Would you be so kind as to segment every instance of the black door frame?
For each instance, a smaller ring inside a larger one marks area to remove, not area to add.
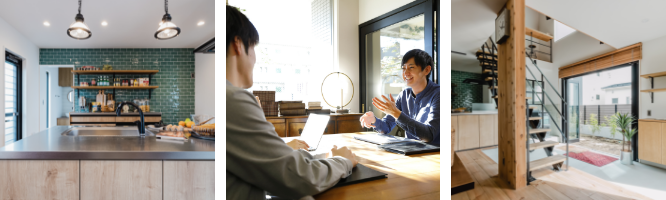
[[[568,92],[566,85],[568,79],[575,78],[595,73],[626,67],[630,64],[631,70],[631,76],[632,84],[631,86],[632,90],[631,94],[632,102],[631,107],[632,113],[630,114],[636,118],[636,123],[633,124],[632,127],[638,129],[638,125],[637,121],[639,113],[639,79],[640,73],[639,69],[640,65],[640,61],[636,61],[627,63],[600,70],[595,71],[582,74],[574,76],[563,78],[563,82],[562,86],[563,96],[566,101]],[[640,134],[635,134],[632,138],[632,143],[630,144],[633,152],[633,157],[634,161],[638,161],[638,135]],[[564,117],[568,122],[568,110],[567,106],[563,106],[564,113]],[[563,118],[562,123],[564,124],[565,120]],[[568,125],[566,130],[568,132]]]
[[[366,73],[365,42],[366,44],[365,35],[374,32],[383,28],[408,19],[420,15],[424,13],[425,51],[434,58],[434,48],[437,47],[437,60],[441,56],[439,52],[440,45],[436,45],[435,42],[434,33],[435,17],[439,20],[438,1],[436,0],[417,0],[415,1],[384,14],[359,25],[359,82],[360,80],[359,88],[359,105],[364,105],[366,101]],[[436,62],[435,68],[430,75],[430,79],[439,84],[440,78],[440,62]],[[441,27],[437,28],[437,44],[439,44],[439,39]],[[437,12],[437,16],[433,15],[436,10]],[[363,112],[360,107],[358,112]]]
[[[571,82],[570,81],[569,79],[581,77],[582,76],[576,76],[574,77],[568,77],[563,80],[563,88],[567,88],[567,90],[561,90],[566,92],[566,94],[563,94],[563,97],[566,101],[569,97],[568,95],[569,93],[567,85]],[[577,126],[578,138],[574,139],[569,139],[569,143],[575,143],[580,141],[580,125],[578,128]],[[567,122],[569,121],[568,114],[569,110],[569,106],[567,106],[567,107],[563,109],[563,114],[566,115],[566,120]],[[566,128],[567,129],[562,129],[568,133],[569,129],[569,124],[567,123],[566,126],[562,126]],[[579,90],[579,99],[581,96],[582,90]],[[575,82],[578,83],[579,85],[583,85],[582,84],[581,82]],[[569,102],[570,103],[566,105],[568,105],[571,103]],[[569,136],[566,137],[569,138]],[[563,122],[564,124],[564,119]]]
[[[22,68],[23,70],[22,62],[22,58],[11,53],[12,52],[5,51],[5,61],[14,64],[16,67],[16,74],[17,78],[16,89],[17,90],[16,95],[16,113],[17,111],[16,120],[16,131],[15,135],[16,141],[22,140],[22,118],[23,114],[22,97],[23,93],[22,86]]]

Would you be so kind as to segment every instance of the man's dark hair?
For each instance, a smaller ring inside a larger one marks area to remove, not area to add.
[[[426,77],[429,81],[429,76],[432,72],[432,68],[434,68],[433,59],[428,53],[422,50],[418,49],[415,49],[408,51],[403,57],[401,65],[402,67],[409,59],[414,58],[414,61],[417,66],[421,67],[422,72],[427,66],[431,66],[431,70]]]
[[[242,13],[235,7],[227,5],[226,8],[226,49],[233,42],[236,36],[240,37],[245,47],[246,54],[248,54],[249,47],[255,45],[259,43],[259,35],[256,29],[246,16]]]

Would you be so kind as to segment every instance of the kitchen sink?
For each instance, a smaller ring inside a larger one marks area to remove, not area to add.
[[[139,132],[137,127],[74,127],[69,129],[62,133],[63,136],[69,136],[90,137],[139,137]],[[153,136],[154,134],[146,129],[146,136]]]

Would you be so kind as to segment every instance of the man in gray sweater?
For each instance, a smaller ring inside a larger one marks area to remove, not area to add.
[[[333,186],[342,178],[349,176],[357,161],[352,151],[345,147],[331,149],[330,157],[325,159],[315,159],[309,152],[302,150],[295,150],[288,146],[276,133],[273,125],[267,121],[262,110],[253,95],[244,89],[252,87],[253,81],[253,69],[256,59],[254,51],[254,47],[259,41],[258,33],[250,21],[235,8],[227,5],[226,72],[226,125],[226,189],[227,199],[266,199],[266,192],[279,197],[296,199],[313,196]]]

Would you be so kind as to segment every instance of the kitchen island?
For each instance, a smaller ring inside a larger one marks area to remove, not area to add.
[[[496,110],[490,110],[488,111],[475,111],[467,113],[451,113],[451,126],[456,132],[454,144],[454,151],[458,151],[482,148],[498,145],[498,115]]]
[[[0,199],[156,199],[214,199],[214,176],[215,142],[191,138],[184,141],[155,139],[154,134],[148,132],[146,137],[82,136],[65,134],[71,132],[72,126],[56,126],[0,148],[0,176],[5,178],[0,179]],[[127,131],[136,130],[136,126],[107,128]]]

